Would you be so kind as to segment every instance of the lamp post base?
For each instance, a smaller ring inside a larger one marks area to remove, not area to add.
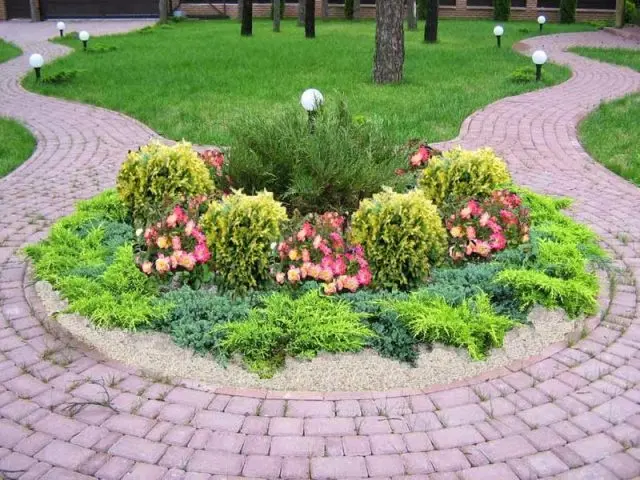
[[[539,31],[542,32],[543,28],[543,24],[539,24]]]
[[[499,34],[497,37],[496,35],[497,43],[497,47],[500,48],[501,46],[501,37]]]
[[[541,79],[541,77],[542,65],[536,65],[536,81],[540,81]]]
[[[87,49],[87,43],[89,43],[85,40],[84,42],[83,40],[83,46],[85,52]]]
[[[60,36],[62,39],[64,36],[64,30],[59,30]]]
[[[40,67],[36,67],[35,69],[34,67],[35,72],[36,80],[40,81],[41,77],[41,69]]]

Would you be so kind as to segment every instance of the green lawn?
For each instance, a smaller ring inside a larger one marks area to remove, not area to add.
[[[371,82],[375,29],[374,22],[349,23],[340,21],[318,22],[316,40],[307,40],[294,21],[283,21],[281,34],[272,33],[269,20],[256,20],[252,39],[240,37],[240,25],[234,21],[188,21],[124,35],[92,39],[90,45],[99,45],[102,52],[86,53],[81,50],[46,67],[43,74],[75,69],[79,72],[72,81],[62,84],[36,84],[31,74],[23,81],[27,88],[46,94],[77,100],[121,111],[135,117],[165,136],[205,144],[224,144],[230,139],[225,127],[237,117],[297,103],[301,92],[310,86],[321,89],[329,101],[342,93],[355,114],[378,115],[390,120],[396,138],[420,137],[432,141],[449,139],[457,135],[462,121],[474,111],[500,98],[563,81],[570,75],[567,69],[551,65],[545,66],[543,83],[514,84],[508,77],[515,68],[531,65],[531,60],[511,51],[512,43],[538,32],[534,22],[508,22],[502,48],[497,50],[492,32],[494,21],[445,20],[440,22],[440,42],[436,45],[423,44],[421,31],[406,33],[405,83],[394,86],[375,86]],[[544,33],[587,30],[589,26],[548,24]],[[80,48],[80,41],[69,38],[64,43]],[[118,49],[105,52],[110,45]]]
[[[592,157],[614,172],[640,186],[640,126],[638,122],[640,118],[640,94],[633,94],[603,105],[588,116],[580,125],[579,130],[580,139],[586,149]],[[627,66],[640,72],[640,51],[616,49],[576,48],[575,52],[588,57],[607,62]]]
[[[22,53],[20,49],[14,45],[10,43],[4,41],[0,39],[0,63],[2,63],[18,56]]]
[[[34,150],[36,144],[36,140],[26,128],[16,121],[9,119],[0,117],[0,177],[7,175],[30,157]]]

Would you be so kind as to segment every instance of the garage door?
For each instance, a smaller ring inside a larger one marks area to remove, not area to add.
[[[31,18],[30,8],[30,4],[29,0],[7,0],[6,4],[7,14],[8,19],[17,18]]]
[[[158,16],[159,0],[41,0],[41,10],[46,18],[101,17],[140,16]]]

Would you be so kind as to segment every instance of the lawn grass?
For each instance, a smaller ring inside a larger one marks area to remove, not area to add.
[[[146,29],[139,32],[90,40],[90,46],[117,47],[114,51],[83,52],[79,41],[70,37],[61,41],[80,50],[44,68],[45,75],[67,69],[80,71],[72,81],[62,84],[37,84],[31,75],[23,82],[27,88],[41,93],[85,102],[124,112],[138,119],[166,137],[178,140],[183,138],[201,144],[225,144],[229,139],[226,126],[237,117],[297,103],[302,90],[311,87],[319,88],[329,101],[343,94],[354,114],[382,116],[392,122],[393,134],[400,140],[415,137],[436,141],[455,137],[463,120],[474,111],[500,98],[564,81],[570,74],[566,68],[552,65],[545,66],[543,82],[514,83],[507,78],[515,68],[531,65],[531,60],[511,50],[512,43],[537,34],[537,25],[532,22],[508,22],[502,48],[498,49],[492,32],[494,21],[444,20],[440,22],[439,44],[424,45],[421,31],[406,33],[405,82],[394,86],[374,86],[371,79],[375,24],[369,21],[351,23],[340,21],[318,22],[316,39],[308,40],[293,20],[283,22],[281,34],[273,33],[269,20],[254,20],[254,35],[250,38],[240,37],[240,25],[234,21],[197,21],[193,20]],[[545,26],[545,33],[593,29],[586,25],[551,25]]]
[[[633,94],[620,99],[602,105],[588,116],[579,126],[579,134],[581,142],[592,157],[617,174],[640,186],[640,126],[638,122],[640,118],[640,94]],[[640,51],[625,49],[576,48],[571,50],[581,55],[607,62],[627,66],[640,72]]]
[[[30,157],[34,150],[36,141],[32,134],[21,124],[13,120],[0,117],[0,178],[8,174]]]
[[[6,42],[0,39],[0,64],[18,56],[22,53],[20,49],[11,43]]]

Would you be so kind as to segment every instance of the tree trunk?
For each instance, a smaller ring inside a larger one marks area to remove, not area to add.
[[[303,26],[305,23],[305,10],[306,0],[299,0],[298,5],[298,26]]]
[[[324,19],[328,18],[329,14],[329,4],[328,0],[321,0],[321,15]]]
[[[281,8],[281,1],[286,1],[284,0],[273,0],[273,31],[276,32],[280,32],[280,26],[281,14],[280,16]]]
[[[380,84],[401,82],[403,75],[404,51],[404,0],[383,0],[376,3],[376,47],[373,72],[374,82]]]
[[[37,22],[41,20],[38,0],[30,0],[30,9],[31,19],[33,22]]]
[[[315,38],[315,0],[306,0],[305,11],[305,38]]]
[[[625,0],[616,0],[616,4],[615,27],[618,28],[622,28],[624,25]]]
[[[242,0],[237,0],[237,20],[242,21],[243,11],[243,7],[244,1]]]
[[[360,8],[360,4],[361,4],[360,0],[353,0],[353,18],[356,19],[360,19],[361,13]]]
[[[253,0],[239,0],[242,4],[242,19],[241,36],[252,36],[252,12]]]
[[[427,0],[427,6],[425,26],[425,33],[424,37],[426,42],[430,43],[434,43],[437,41],[437,37],[439,6],[439,0]]]
[[[416,0],[408,0],[407,5],[407,16],[408,28],[411,32],[417,30],[416,6]]]
[[[159,0],[159,22],[162,23],[166,23],[168,20],[168,0]]]

